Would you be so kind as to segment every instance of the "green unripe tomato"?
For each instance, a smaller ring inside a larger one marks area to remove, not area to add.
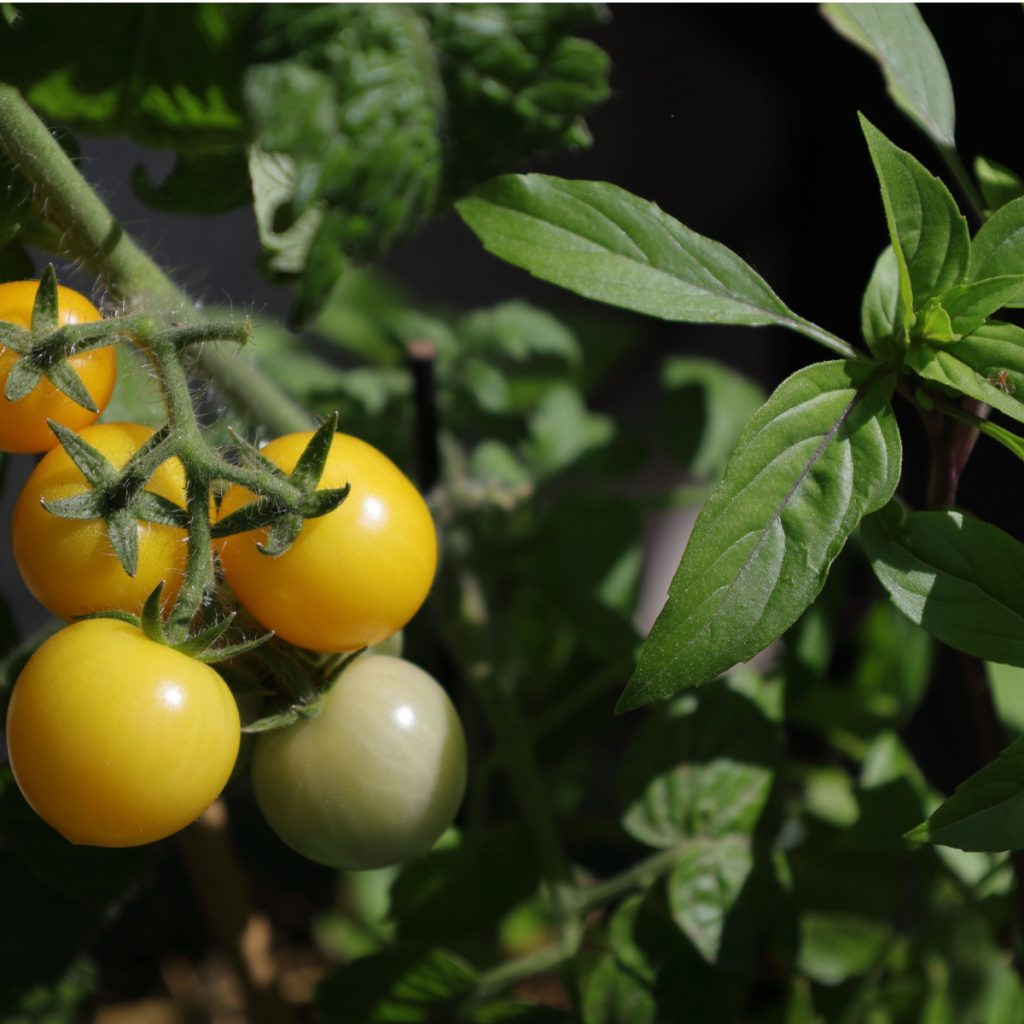
[[[431,676],[406,660],[383,655],[365,655],[348,666],[327,692],[320,715],[259,736],[252,755],[252,781],[257,802],[269,825],[285,843],[304,856],[328,866],[347,869],[370,869],[399,863],[426,854],[452,822],[461,803],[466,784],[466,746],[460,720],[446,693]]]

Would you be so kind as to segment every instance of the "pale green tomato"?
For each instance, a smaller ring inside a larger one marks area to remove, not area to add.
[[[268,823],[283,841],[310,860],[344,869],[370,869],[398,863],[426,854],[454,819],[463,798],[466,780],[466,746],[461,724],[450,699],[433,678],[410,662],[384,655],[364,655],[349,666],[328,690],[320,716],[258,736],[252,759],[252,778],[256,799]]]

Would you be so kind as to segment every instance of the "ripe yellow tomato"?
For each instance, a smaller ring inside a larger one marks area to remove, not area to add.
[[[466,745],[460,720],[446,693],[430,675],[408,661],[384,655],[366,655],[357,659],[343,671],[326,694],[320,716],[257,736],[251,767],[254,793],[263,815],[279,837],[299,853],[322,864],[352,870],[382,867],[427,854],[452,822],[461,804],[466,784]]]
[[[19,356],[11,350],[0,346],[0,450],[21,453],[48,451],[57,445],[57,439],[46,423],[50,419],[77,431],[95,422],[99,414],[87,410],[60,392],[44,376],[28,395],[14,402],[3,398],[3,390],[10,372]],[[116,380],[116,351],[113,345],[87,351],[68,360],[100,411],[109,403]],[[0,321],[29,328],[39,281],[0,282]],[[58,286],[58,319],[62,325],[99,321],[102,315],[89,300],[74,290]]]
[[[262,554],[256,546],[267,537],[264,529],[227,537],[218,544],[225,579],[239,601],[262,625],[296,646],[323,652],[345,652],[376,644],[402,628],[422,604],[432,584],[437,562],[436,533],[430,512],[416,488],[387,457],[370,445],[351,436],[336,433],[318,489],[352,486],[346,501],[327,515],[306,521],[293,546],[275,558]],[[280,437],[261,450],[263,455],[286,472],[292,471],[312,434],[302,433]],[[224,496],[220,515],[225,516],[255,498],[248,490],[233,485]]]
[[[118,609],[138,613],[157,584],[163,580],[165,607],[169,607],[183,582],[187,553],[187,532],[174,527],[140,521],[138,571],[132,578],[122,568],[110,544],[103,519],[79,520],[64,518],[44,510],[41,500],[55,501],[85,492],[90,487],[62,447],[46,453],[29,477],[16,502],[12,522],[12,540],[15,562],[29,590],[52,614],[68,619],[99,611]],[[118,468],[153,434],[150,429],[137,423],[96,424],[81,431],[79,435]],[[179,460],[173,459],[161,464],[145,487],[184,508],[186,502],[184,470]]]
[[[32,656],[15,684],[8,711],[6,732],[11,768],[25,799],[40,816],[72,843],[111,847],[137,846],[175,833],[200,815],[219,794],[231,773],[239,748],[240,726],[236,704],[226,684],[212,668],[147,638],[137,627],[112,619],[91,619],[72,624],[51,637]]]

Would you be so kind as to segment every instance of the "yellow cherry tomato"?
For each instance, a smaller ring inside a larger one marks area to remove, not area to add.
[[[54,448],[59,443],[47,424],[48,418],[77,431],[95,422],[100,412],[90,412],[59,391],[44,377],[24,398],[10,402],[2,395],[8,376],[19,356],[8,348],[0,347],[0,450],[19,453],[43,452]],[[116,351],[113,345],[91,350],[71,357],[69,361],[100,411],[109,403],[116,380]],[[0,321],[28,328],[39,282],[35,281],[0,282]],[[74,290],[58,285],[58,318],[61,325],[99,321],[102,315],[89,300]]]
[[[6,732],[11,768],[25,799],[40,816],[72,843],[111,847],[137,846],[175,833],[199,816],[219,794],[233,769],[239,746],[240,726],[236,703],[222,678],[208,666],[149,639],[135,626],[112,619],[89,619],[67,626],[40,646],[19,675],[9,703]]]
[[[422,604],[432,584],[437,562],[436,534],[430,512],[416,488],[385,455],[356,437],[336,433],[318,489],[352,486],[348,497],[338,508],[322,517],[307,520],[292,547],[274,558],[261,553],[256,545],[266,539],[266,529],[226,537],[218,544],[225,579],[239,601],[262,625],[296,646],[323,652],[345,652],[376,644],[402,628]],[[263,456],[290,473],[312,435],[300,433],[280,437],[262,449]],[[223,517],[255,498],[247,489],[234,485],[225,495],[220,512]]]
[[[308,858],[327,865],[351,870],[378,868],[427,854],[452,822],[461,804],[466,784],[466,745],[460,720],[446,693],[430,675],[408,661],[384,655],[365,655],[346,668],[328,690],[319,716],[256,737],[251,768],[254,794],[267,823],[284,842]]]
[[[30,592],[54,615],[68,619],[103,610],[122,610],[138,613],[157,584],[163,581],[165,607],[169,607],[183,582],[187,553],[186,531],[173,527],[139,521],[139,556],[136,576],[128,577],[113,551],[102,519],[81,520],[64,518],[47,511],[40,502],[71,497],[89,490],[89,485],[62,447],[46,453],[29,477],[16,502],[12,522],[12,540],[15,562]],[[137,423],[97,424],[81,431],[79,435],[118,468],[153,434],[150,429]],[[186,502],[184,469],[178,459],[163,462],[144,487],[184,508]]]

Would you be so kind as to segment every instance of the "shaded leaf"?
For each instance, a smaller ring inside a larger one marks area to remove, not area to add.
[[[1024,546],[1003,531],[966,513],[952,510],[906,513],[895,501],[864,521],[861,537],[875,572],[899,610],[946,645],[984,659],[1024,666]]]
[[[241,30],[250,15],[244,7],[230,9],[211,5],[105,5],[101,8],[69,6],[57,19],[47,9],[19,4],[18,18],[9,24],[0,22],[0,62],[5,80],[21,88],[35,108],[59,123],[106,134],[126,134],[152,145],[175,146],[197,141],[241,141],[243,124],[238,86],[241,68]],[[119,61],[110,60],[111,52],[119,54]]]
[[[891,939],[891,930],[886,924],[858,914],[835,912],[808,912],[802,916],[800,924],[800,946],[798,958],[799,969],[811,979],[823,985],[838,985],[849,979],[866,973],[885,953]]]
[[[706,960],[714,964],[718,958],[726,919],[736,902],[754,865],[749,837],[729,836],[722,838],[699,840],[684,849],[668,880],[669,903],[676,922]]]
[[[993,160],[978,155],[975,160],[974,168],[984,200],[991,211],[995,211],[1013,200],[1024,196],[1024,182],[1015,172]]]
[[[588,972],[583,986],[582,1001],[582,1024],[655,1024],[658,1008],[654,995],[642,981],[621,966],[612,955],[604,954]]]
[[[831,563],[862,516],[887,502],[900,478],[901,446],[889,399],[893,383],[867,364],[836,361],[816,364],[797,372],[782,384],[746,427],[722,479],[701,511],[669,592],[668,600],[643,647],[637,669],[620,701],[619,710],[627,710],[711,680],[733,665],[752,657],[793,624],[822,588]]]
[[[362,958],[331,972],[318,986],[314,1003],[317,1020],[325,1022],[348,1020],[369,1024],[388,1022],[450,1022],[456,1003],[472,991],[476,982],[475,972],[461,960],[438,949],[426,952],[389,952]]]
[[[996,759],[959,785],[951,796],[922,824],[907,834],[910,839],[950,846],[963,850],[996,852],[1024,848],[1024,737],[1010,744]]]
[[[637,840],[655,848],[667,848],[698,838],[711,838],[752,833],[769,796],[778,749],[777,727],[760,702],[771,701],[778,691],[760,681],[753,697],[737,690],[739,678],[730,678],[721,686],[687,695],[659,709],[631,743],[622,770],[626,809],[622,826]]]
[[[755,382],[715,361],[691,358],[678,358],[667,361],[662,369],[661,384],[665,392],[659,424],[666,444],[678,461],[696,476],[715,479],[720,475],[745,425],[765,400],[765,394]]]
[[[954,145],[955,109],[951,82],[940,50],[915,5],[910,3],[890,4],[875,3],[853,4],[822,4],[822,13],[836,31],[876,60],[881,68],[889,94],[896,106],[941,147]]]

